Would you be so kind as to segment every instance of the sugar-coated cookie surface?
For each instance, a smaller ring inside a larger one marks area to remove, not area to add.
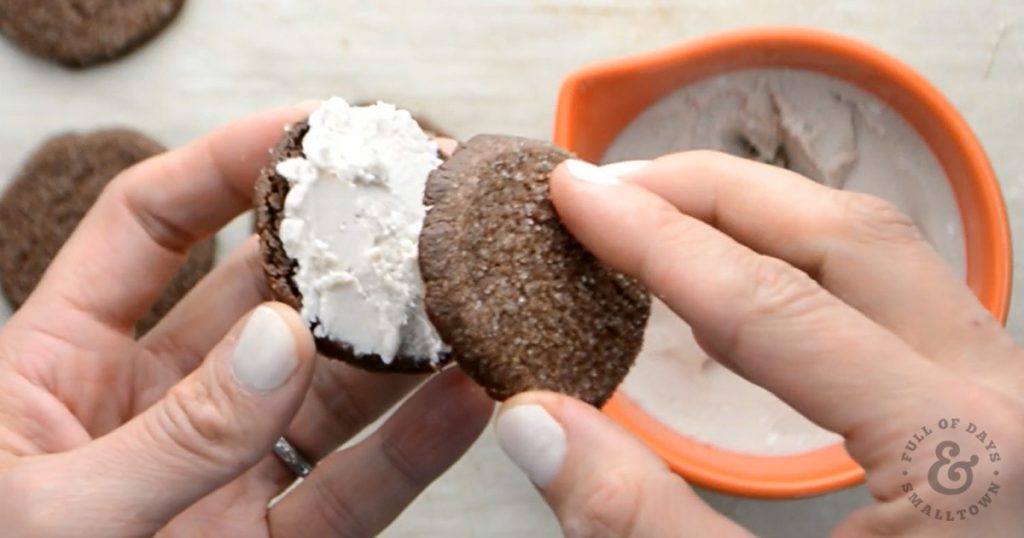
[[[549,390],[565,393],[601,407],[624,378],[640,349],[650,308],[650,296],[636,281],[603,266],[564,229],[549,199],[548,179],[553,169],[572,155],[548,143],[507,136],[477,136],[463,145],[429,177],[426,193],[428,212],[420,239],[420,267],[426,286],[426,310],[461,367],[499,400],[527,390]]]

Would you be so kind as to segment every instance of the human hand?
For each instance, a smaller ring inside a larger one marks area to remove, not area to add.
[[[667,156],[650,163],[622,163],[601,169],[577,161],[557,168],[551,186],[554,203],[569,230],[603,261],[641,280],[691,326],[697,341],[711,356],[744,377],[772,391],[817,424],[843,435],[848,453],[865,469],[867,487],[877,502],[850,515],[835,530],[835,536],[1016,536],[1024,526],[1024,427],[1024,353],[947,268],[906,217],[889,204],[871,196],[829,189],[788,171],[710,152],[690,152]],[[499,442],[541,491],[569,536],[748,536],[747,532],[711,509],[653,453],[608,418],[588,406],[557,394],[528,392],[504,403],[495,422]],[[972,485],[962,492],[938,494],[928,478],[966,483],[946,466],[934,466],[936,444],[948,437],[971,445],[963,448],[979,456]],[[924,426],[933,432],[912,450],[906,445]],[[966,429],[969,421],[987,433],[984,442]],[[946,513],[923,512],[929,500]]]
[[[269,303],[257,243],[253,238],[204,279],[158,326],[136,341],[133,326],[159,296],[193,244],[215,233],[233,217],[251,206],[253,184],[283,126],[305,117],[308,106],[272,111],[241,120],[188,145],[135,166],[114,179],[55,260],[33,295],[0,332],[0,535],[41,537],[64,536],[364,536],[376,534],[471,445],[487,422],[494,404],[461,373],[449,370],[428,381],[382,427],[358,445],[333,452],[425,380],[420,376],[376,376],[316,356],[311,335],[295,312],[281,304]],[[270,454],[274,441],[283,434],[318,466],[306,480],[271,508],[267,504],[294,481],[294,476]]]

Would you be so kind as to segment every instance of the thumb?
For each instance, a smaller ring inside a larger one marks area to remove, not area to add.
[[[672,473],[658,457],[622,428],[593,407],[565,396],[552,393],[534,392],[516,396],[505,403],[499,411],[495,424],[498,443],[541,492],[559,520],[567,537],[590,536],[642,537],[716,536],[722,538],[749,535],[746,531],[705,504],[682,479]]]
[[[96,536],[150,535],[194,502],[240,475],[270,453],[274,441],[282,434],[300,406],[310,381],[315,355],[313,338],[298,314],[285,305],[269,303],[255,309],[210,351],[202,365],[167,392],[163,399],[110,434],[62,457],[59,488],[63,491],[63,514],[76,513],[96,524],[91,527]],[[96,529],[105,525],[113,526],[104,532]],[[76,517],[63,517],[73,523]]]

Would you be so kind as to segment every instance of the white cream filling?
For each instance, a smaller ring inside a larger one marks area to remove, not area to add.
[[[378,354],[384,363],[391,363],[399,355],[438,361],[446,348],[423,308],[424,285],[418,267],[418,241],[426,211],[422,198],[428,174],[440,164],[437,145],[427,137],[409,113],[386,103],[354,108],[338,97],[324,102],[309,118],[309,129],[302,141],[303,156],[282,161],[275,170],[290,183],[279,233],[286,254],[298,264],[293,280],[302,296],[301,316],[314,327],[315,336],[350,345],[356,354]]]

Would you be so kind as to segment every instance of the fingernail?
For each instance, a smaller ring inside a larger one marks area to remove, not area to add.
[[[297,103],[292,106],[301,111],[305,112],[310,113],[318,108],[324,101],[316,99],[309,100],[305,100]]]
[[[628,161],[623,161],[604,165],[599,168],[602,172],[620,178],[627,176],[649,166],[652,161],[648,160],[632,160]]]
[[[566,169],[575,179],[593,184],[602,185],[615,185],[621,183],[619,179],[613,175],[607,173],[598,167],[590,163],[580,160],[572,159],[565,162]]]
[[[291,330],[287,323],[272,307],[260,306],[249,317],[239,337],[233,353],[232,366],[234,375],[240,384],[251,390],[258,392],[270,392],[282,386],[295,370],[298,365],[296,346]]]
[[[565,432],[561,426],[542,406],[535,404],[526,404],[513,407],[499,414],[495,425],[496,435],[499,445],[508,456],[527,476],[538,487],[544,489],[554,480],[564,460],[567,448]]]
[[[436,138],[435,141],[443,154],[450,156],[457,149],[458,143],[457,141],[452,139],[446,138]]]

